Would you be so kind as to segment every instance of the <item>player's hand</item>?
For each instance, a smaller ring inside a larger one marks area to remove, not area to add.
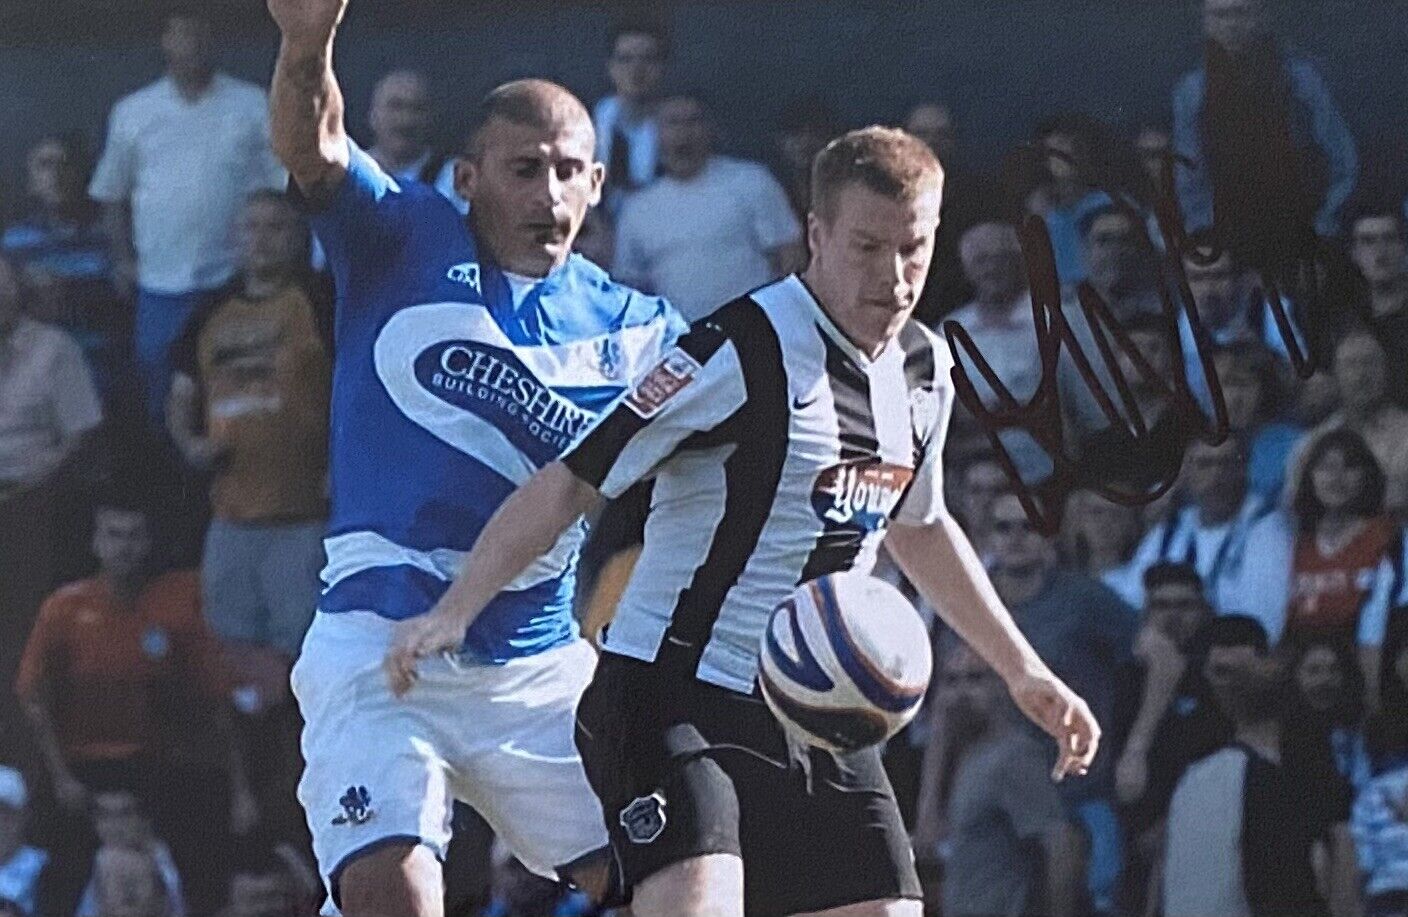
[[[1059,756],[1051,777],[1058,782],[1073,774],[1082,776],[1087,773],[1097,751],[1100,737],[1100,728],[1087,704],[1049,670],[1041,669],[1023,673],[1012,680],[1008,686],[1011,696],[1022,712],[1058,742]]]
[[[332,36],[345,13],[348,0],[267,0],[268,8],[286,40],[297,42],[324,42]]]
[[[460,617],[438,604],[430,613],[398,622],[395,629],[391,646],[383,660],[383,668],[391,689],[396,696],[403,696],[413,686],[417,676],[417,666],[420,659],[440,653],[457,649],[464,640],[466,625]]]

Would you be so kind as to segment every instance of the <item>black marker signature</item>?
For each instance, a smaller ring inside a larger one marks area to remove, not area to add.
[[[1162,379],[1136,347],[1103,298],[1085,281],[1077,287],[1078,305],[1115,392],[1108,391],[1065,317],[1060,283],[1045,222],[1029,214],[1018,229],[1031,292],[1032,311],[1042,370],[1037,392],[1023,404],[1014,397],[964,328],[952,320],[942,325],[956,362],[952,374],[958,396],[983,428],[1036,530],[1051,536],[1059,529],[1066,496],[1075,489],[1089,489],[1118,504],[1143,505],[1167,493],[1177,480],[1186,446],[1197,437],[1215,445],[1228,436],[1228,417],[1221,386],[1211,358],[1212,341],[1190,289],[1182,259],[1211,265],[1228,249],[1238,250],[1238,239],[1219,239],[1217,228],[1194,237],[1187,233],[1174,186],[1175,156],[1167,154],[1158,184],[1122,182],[1114,172],[1083,177],[1087,184],[1108,194],[1116,210],[1131,218],[1142,253],[1160,264],[1158,285],[1164,329],[1175,369],[1172,380]],[[1261,279],[1261,298],[1267,302],[1295,370],[1302,378],[1309,376],[1323,347],[1321,280],[1324,275],[1321,246],[1296,245],[1266,263],[1246,265]],[[1064,353],[1110,425],[1102,449],[1071,449],[1067,441],[1057,371]],[[1054,466],[1048,478],[1033,484],[1025,483],[999,435],[1005,431],[1024,431],[1041,447]],[[1167,407],[1153,424],[1145,417],[1118,362],[1117,351],[1128,359],[1144,382],[1161,393]],[[1179,316],[1185,316],[1194,342],[1196,360],[1210,395],[1213,417],[1209,419],[1192,394],[1179,327]],[[1295,295],[1311,353],[1304,352],[1286,307],[1286,291]],[[984,404],[960,355],[966,355],[997,399],[993,408]],[[1160,252],[1145,229],[1145,212],[1154,214],[1163,244]]]

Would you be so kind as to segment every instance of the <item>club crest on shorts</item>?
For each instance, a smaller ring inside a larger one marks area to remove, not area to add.
[[[655,792],[648,796],[636,798],[619,813],[619,822],[633,844],[649,844],[656,840],[662,833],[666,825],[665,800],[661,793]]]
[[[634,412],[644,419],[650,419],[670,400],[692,382],[702,367],[694,358],[677,346],[668,353],[639,381],[626,397],[625,402]]]
[[[370,804],[370,794],[365,786],[350,786],[338,801],[344,813],[332,819],[332,825],[362,825],[369,821],[375,813]]]

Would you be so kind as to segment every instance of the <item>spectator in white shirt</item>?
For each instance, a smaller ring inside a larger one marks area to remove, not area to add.
[[[84,437],[101,422],[101,410],[89,369],[79,346],[63,330],[31,319],[21,311],[23,292],[19,273],[8,259],[0,256],[0,502],[20,491],[43,485],[75,452]]]
[[[118,280],[128,292],[136,291],[135,353],[145,388],[144,396],[149,417],[159,424],[169,379],[167,351],[204,295],[228,282],[234,271],[233,223],[250,191],[281,187],[285,176],[270,150],[266,98],[261,88],[214,71],[212,25],[208,15],[192,7],[168,16],[161,42],[168,70],[160,80],[119,101],[110,115],[106,147],[89,189],[91,196],[106,205]]]
[[[389,175],[400,181],[418,181],[433,185],[440,193],[467,214],[468,204],[454,190],[454,157],[437,152],[432,146],[431,135],[434,107],[425,78],[414,70],[393,70],[381,78],[374,89],[368,116],[373,142],[368,152]]]
[[[1007,223],[983,222],[968,230],[960,241],[959,252],[964,272],[974,289],[973,300],[952,313],[948,318],[962,326],[999,378],[1017,400],[1025,401],[1035,394],[1041,375],[1040,361],[1036,359],[1037,337],[1021,247],[1015,228]],[[967,368],[987,406],[992,407],[998,403],[991,389],[978,376],[971,361],[960,350],[957,355]]]
[[[732,299],[799,268],[803,260],[802,230],[780,185],[762,164],[717,155],[712,152],[714,129],[704,105],[696,95],[678,93],[663,100],[659,108],[662,179],[629,198],[620,216],[613,274],[623,282],[669,298],[687,319],[693,321]]]
[[[615,92],[596,103],[593,113],[597,142],[597,159],[607,165],[607,182],[603,200],[612,215],[616,215],[629,193],[652,183],[657,176],[659,147],[656,109],[669,50],[668,36],[660,25],[644,21],[629,21],[618,25],[612,35],[607,71]]]
[[[1189,502],[1147,533],[1134,553],[1123,599],[1139,606],[1143,603],[1142,573],[1159,560],[1192,565],[1204,582],[1208,600],[1222,614],[1233,610],[1226,599],[1236,583],[1245,554],[1248,534],[1272,509],[1264,499],[1249,490],[1244,445],[1235,437],[1229,437],[1216,446],[1197,439],[1188,445],[1183,464],[1182,492]],[[1246,614],[1245,609],[1236,604],[1236,610]]]
[[[1035,395],[1041,378],[1041,361],[1036,356],[1038,344],[1022,251],[1015,228],[1007,223],[983,222],[964,232],[958,245],[963,271],[974,292],[974,299],[948,316],[965,330],[984,360],[1019,403],[1025,403]],[[1024,481],[1033,482],[1049,475],[1051,463],[1046,453],[1027,432],[1003,429],[998,436]],[[965,345],[955,348],[955,359],[963,366],[986,407],[993,410],[1001,406],[995,390],[987,383]]]

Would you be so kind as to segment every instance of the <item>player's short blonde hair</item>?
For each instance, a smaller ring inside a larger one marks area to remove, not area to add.
[[[874,126],[851,131],[831,141],[814,160],[812,170],[812,210],[827,223],[834,217],[837,198],[846,185],[859,184],[878,194],[900,201],[911,201],[928,190],[942,190],[944,174],[938,159],[927,145],[909,133],[896,128]]]

